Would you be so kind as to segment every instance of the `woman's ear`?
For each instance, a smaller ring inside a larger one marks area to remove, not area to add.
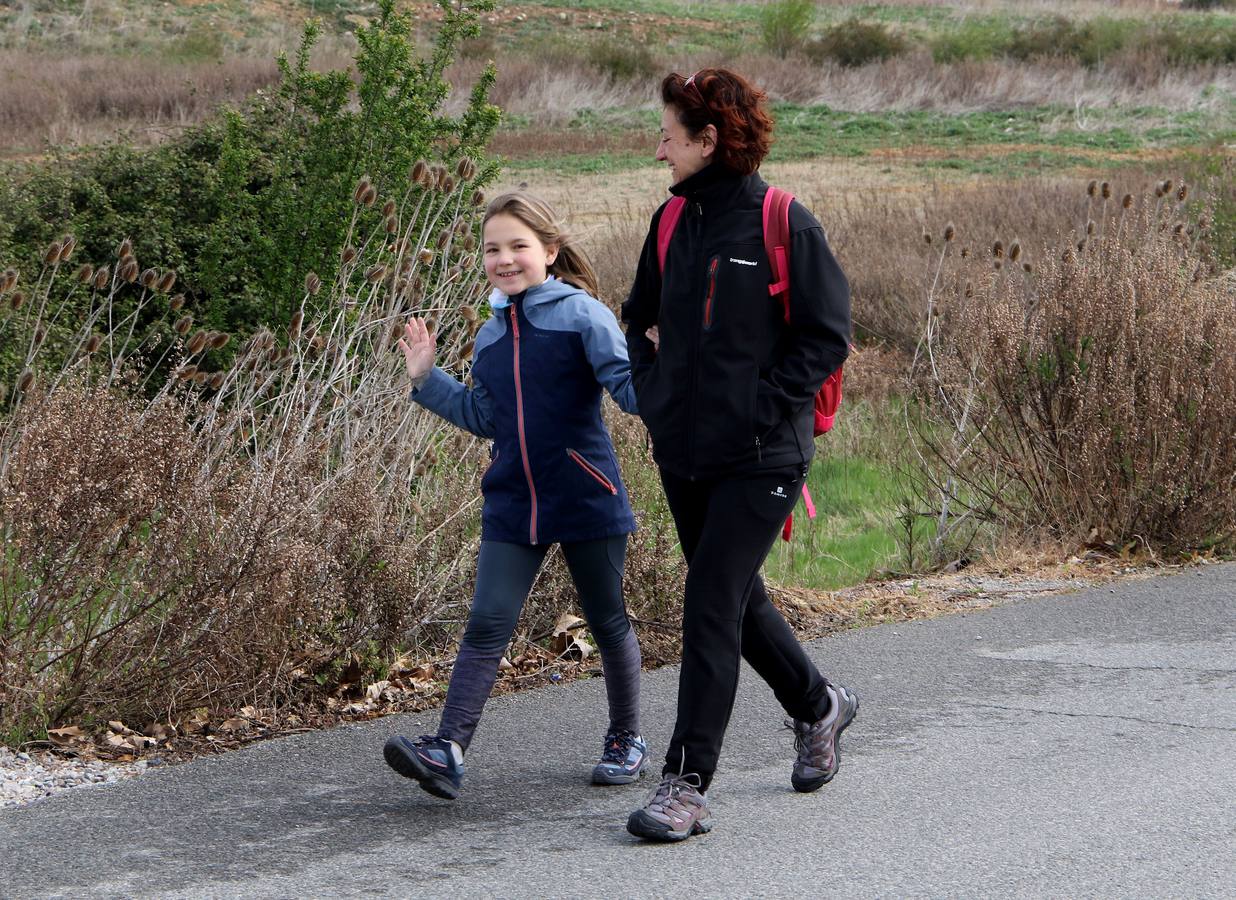
[[[716,127],[712,124],[707,124],[699,134],[698,139],[702,144],[702,156],[705,158],[711,157],[717,146],[718,134]]]

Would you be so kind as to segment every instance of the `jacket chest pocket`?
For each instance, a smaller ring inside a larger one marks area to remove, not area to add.
[[[769,271],[762,246],[750,245],[735,245],[722,248],[708,258],[704,274],[702,317],[701,322],[704,332],[710,332],[717,328],[743,328],[757,326],[768,300]]]

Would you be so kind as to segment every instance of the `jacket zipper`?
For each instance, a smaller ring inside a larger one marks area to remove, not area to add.
[[[583,456],[573,449],[567,448],[566,453],[588,474],[602,485],[607,490],[613,495],[617,495],[617,488],[605,476],[602,472],[586,460]]]
[[[719,262],[719,258],[714,258],[708,268],[708,288],[705,302],[704,317],[704,329],[711,329],[712,323],[713,302],[715,294],[716,282],[716,274]]]
[[[529,529],[530,543],[536,545],[537,497],[527,447],[520,367],[520,338],[517,307],[514,303],[510,305],[513,343],[513,364],[517,412],[517,429],[523,466],[530,491],[531,505]]]
[[[690,472],[694,473],[697,467],[695,449],[695,409],[698,390],[698,373],[699,365],[698,354],[702,328],[692,331],[691,359],[690,368],[692,373],[687,414],[687,453]],[[702,203],[694,203],[696,213],[695,222],[696,231],[699,238],[699,249],[703,251],[703,216]],[[695,475],[691,474],[688,480],[695,480]],[[688,228],[692,224],[688,216]]]

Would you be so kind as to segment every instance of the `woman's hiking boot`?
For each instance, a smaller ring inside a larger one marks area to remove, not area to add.
[[[842,731],[852,722],[860,706],[857,693],[838,685],[829,685],[827,690],[831,703],[829,713],[822,719],[813,723],[796,720],[787,724],[795,733],[795,746],[798,752],[792,775],[792,786],[799,792],[812,792],[832,780],[839,767],[839,743]]]
[[[680,775],[666,774],[651,794],[643,807],[631,813],[626,827],[631,834],[648,840],[672,842],[685,840],[695,834],[707,833],[712,827],[711,814],[704,794],[699,791],[700,777],[694,774]]]

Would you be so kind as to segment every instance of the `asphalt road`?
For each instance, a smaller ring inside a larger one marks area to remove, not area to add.
[[[769,691],[747,671],[711,797],[716,830],[680,845],[645,845],[626,835],[624,821],[651,785],[598,789],[587,784],[603,727],[603,683],[596,681],[551,687],[491,702],[470,756],[464,796],[454,803],[435,800],[385,768],[379,750],[388,733],[428,731],[437,716],[404,716],[269,742],[111,786],[71,791],[31,807],[0,811],[0,896],[153,896],[216,897],[389,896],[502,897],[1236,896],[1236,566],[1225,565],[916,623],[875,627],[818,640],[809,649],[827,674],[861,693],[862,711],[843,739],[843,765],[835,781],[814,795],[797,795],[788,785],[793,742]],[[676,669],[645,676],[645,732],[655,751],[664,749],[676,696]]]

